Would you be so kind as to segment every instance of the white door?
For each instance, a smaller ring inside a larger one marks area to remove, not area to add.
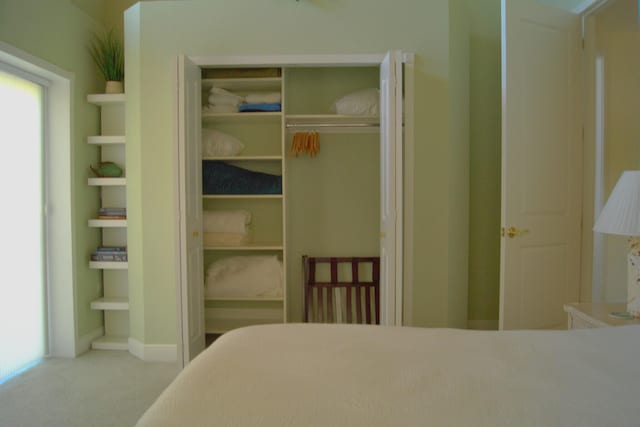
[[[502,76],[503,80],[502,143],[502,220],[500,311],[500,329],[530,329],[551,328],[567,323],[562,304],[579,299],[582,153],[578,100],[580,85],[580,21],[577,15],[536,3],[532,0],[502,0]]]
[[[178,145],[180,226],[180,304],[182,332],[182,353],[183,365],[186,365],[205,348],[204,295],[204,281],[202,243],[202,226],[201,171],[194,168],[201,168],[201,137],[201,69],[181,54],[178,61],[178,128],[180,141]]]
[[[390,51],[385,57],[380,67],[380,108],[381,190],[380,197],[381,202],[380,261],[381,293],[380,298],[381,302],[380,313],[382,325],[402,325],[402,266],[402,235],[403,231],[402,218],[403,151],[402,68],[402,53],[398,51]]]

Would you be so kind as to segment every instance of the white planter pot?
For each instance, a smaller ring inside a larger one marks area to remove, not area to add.
[[[123,81],[106,81],[105,92],[105,93],[110,94],[116,94],[123,93],[124,91]]]

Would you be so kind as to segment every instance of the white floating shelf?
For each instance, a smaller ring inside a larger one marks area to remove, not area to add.
[[[123,228],[127,227],[127,219],[90,219],[88,222],[89,227],[100,228]]]
[[[282,323],[282,319],[254,319],[247,318],[243,319],[207,319],[207,323],[205,327],[206,333],[211,333],[220,334],[243,327],[255,325],[272,324],[277,324]]]
[[[255,195],[224,195],[221,194],[217,195],[202,195],[203,199],[282,199],[283,195],[279,194]]]
[[[92,269],[118,270],[124,270],[128,269],[128,262],[124,261],[90,261],[89,266]]]
[[[236,297],[216,298],[212,298],[206,297],[205,300],[208,301],[218,301],[222,302],[227,301],[232,301],[253,302],[283,302],[285,297]]]
[[[87,137],[88,144],[99,145],[121,144],[125,144],[125,135],[110,135],[108,136],[91,136]]]
[[[283,159],[283,156],[230,156],[228,157],[203,157],[202,160],[228,161],[279,161]]]
[[[206,246],[202,249],[207,250],[220,250],[243,251],[247,250],[266,251],[276,251],[283,250],[283,245],[276,245],[254,244],[245,244],[247,245],[233,246],[220,246],[222,245],[214,246]]]
[[[280,120],[282,116],[282,112],[266,112],[222,113],[209,113],[202,111],[202,120],[205,122],[218,122],[222,121],[227,122],[250,121],[263,121],[267,122]]]
[[[91,308],[95,310],[119,310],[124,311],[129,310],[129,302],[127,298],[113,298],[105,297],[91,302]]]
[[[88,178],[88,185],[93,186],[126,186],[126,178]]]
[[[128,350],[128,337],[119,335],[105,335],[93,341],[91,345],[92,349],[99,350]]]
[[[93,104],[101,106],[108,105],[124,104],[125,100],[125,94],[124,93],[120,94],[89,94],[87,97],[87,101]]]

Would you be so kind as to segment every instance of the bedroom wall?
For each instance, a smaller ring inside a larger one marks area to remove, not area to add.
[[[174,178],[175,92],[175,60],[178,53],[190,55],[318,53],[379,53],[396,47],[416,53],[415,162],[414,219],[413,324],[423,326],[447,326],[451,320],[448,312],[451,301],[448,292],[450,265],[466,255],[452,252],[448,245],[451,230],[466,224],[456,224],[465,213],[450,214],[451,206],[464,205],[467,195],[450,191],[460,160],[452,161],[453,151],[450,146],[449,35],[449,2],[445,0],[426,2],[415,0],[375,3],[364,0],[333,2],[328,0],[277,2],[249,1],[224,4],[196,1],[167,2],[157,1],[137,4],[125,13],[125,26],[127,58],[127,92],[136,94],[136,105],[127,104],[127,136],[135,146],[127,148],[139,154],[136,165],[127,169],[132,198],[139,200],[139,209],[132,209],[130,220],[140,224],[139,234],[130,243],[130,273],[140,280],[132,284],[144,307],[132,311],[132,337],[147,343],[176,343],[175,234],[176,223]],[[263,37],[265,25],[269,27],[269,37]]]
[[[0,3],[0,40],[74,74],[72,101],[72,144],[71,161],[77,167],[71,171],[73,185],[70,190],[73,204],[73,240],[75,291],[75,306],[78,337],[82,338],[102,325],[102,314],[90,309],[89,303],[100,295],[100,272],[88,269],[89,252],[98,244],[98,231],[87,228],[87,220],[95,213],[98,206],[98,191],[87,186],[87,166],[99,160],[97,149],[86,144],[86,136],[96,134],[99,128],[99,111],[86,102],[86,94],[102,91],[104,84],[87,50],[87,42],[93,33],[102,29],[101,24],[78,8],[69,0],[5,0]]]
[[[454,195],[469,195],[469,89],[469,63],[470,47],[469,40],[470,20],[467,0],[450,0],[449,5],[449,59],[450,81],[450,133],[449,154],[450,164],[449,171],[450,193]],[[449,224],[449,261],[449,270],[447,326],[467,329],[468,291],[469,204],[469,197],[449,197],[449,212],[453,217]]]
[[[473,329],[497,329],[499,300],[500,236],[499,238],[501,195],[501,100],[501,0],[486,0],[482,2],[468,0],[470,26],[469,47],[470,95],[470,159],[469,268],[469,290],[468,315],[469,327]]]

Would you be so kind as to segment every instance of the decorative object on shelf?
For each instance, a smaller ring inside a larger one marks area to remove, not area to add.
[[[91,256],[91,261],[108,262],[126,262],[128,257],[127,256],[127,248],[119,246],[114,247],[110,246],[101,246],[96,249]]]
[[[126,208],[108,208],[100,208],[98,212],[98,219],[127,219],[126,212]]]
[[[625,171],[621,176],[600,214],[594,226],[593,231],[609,234],[629,236],[627,279],[628,283],[627,292],[627,312],[636,317],[640,317],[640,242],[638,238],[640,234],[640,171]]]
[[[97,169],[90,165],[91,171],[98,177],[108,177],[113,178],[122,176],[123,172],[122,168],[113,162],[106,161],[99,163]]]
[[[123,82],[124,78],[124,50],[122,42],[116,38],[112,29],[100,37],[96,35],[92,41],[89,48],[91,55],[103,76],[106,82],[105,93],[109,94],[122,93],[124,92]]]
[[[315,157],[320,150],[319,132],[315,131],[311,131],[309,132],[296,132],[293,136],[291,145],[289,151],[289,156],[294,157],[298,157],[298,154],[305,152],[311,157]]]

